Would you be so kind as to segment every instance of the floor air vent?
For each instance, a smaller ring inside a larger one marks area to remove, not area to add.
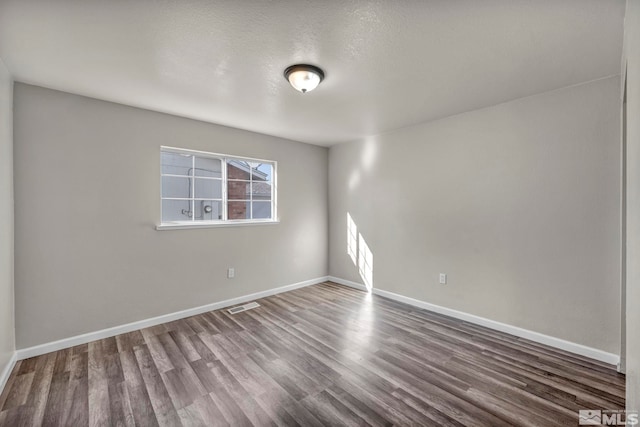
[[[261,306],[257,303],[255,302],[251,302],[246,304],[238,306],[228,309],[229,314],[236,314],[240,312],[246,311]]]

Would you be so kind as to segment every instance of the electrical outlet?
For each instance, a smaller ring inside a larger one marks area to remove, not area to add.
[[[231,279],[235,277],[235,269],[233,268],[228,268],[227,275],[228,278]]]
[[[442,284],[446,284],[447,282],[447,275],[444,273],[440,273],[439,278],[439,283]]]

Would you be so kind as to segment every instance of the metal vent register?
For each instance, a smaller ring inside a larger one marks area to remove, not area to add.
[[[246,304],[238,306],[228,309],[229,314],[235,314],[255,308],[260,307],[261,306],[257,303],[255,302],[251,302]]]

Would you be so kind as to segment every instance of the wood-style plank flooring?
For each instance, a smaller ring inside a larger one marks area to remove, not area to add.
[[[491,426],[514,425],[578,425],[578,409],[624,409],[624,377],[607,365],[504,334],[331,283],[325,283],[258,300],[262,307],[235,315],[219,310],[17,362],[0,399],[0,426],[93,426],[336,425],[442,425]]]

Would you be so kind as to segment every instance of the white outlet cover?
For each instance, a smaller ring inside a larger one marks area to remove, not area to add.
[[[440,272],[439,279],[440,284],[446,284],[447,282],[447,275],[443,273],[441,273]]]
[[[227,274],[228,278],[234,278],[235,276],[235,269],[233,268],[228,268],[228,270]]]

